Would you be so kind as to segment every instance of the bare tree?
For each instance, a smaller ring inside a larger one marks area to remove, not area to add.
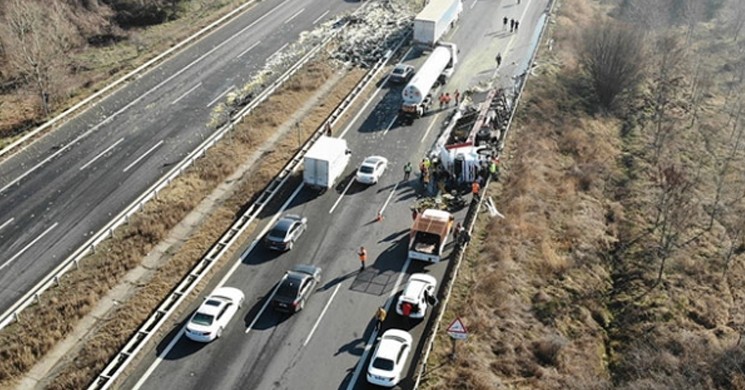
[[[681,14],[686,26],[686,44],[690,46],[695,30],[695,28],[700,21],[704,19],[705,15],[705,4],[700,0],[679,0],[682,2],[681,7]]]
[[[68,52],[75,44],[76,36],[74,27],[63,17],[63,13],[58,2],[50,2],[43,5],[35,0],[9,0],[5,3],[4,17],[0,26],[0,38],[6,51],[9,66],[16,72],[24,77],[34,88],[39,98],[42,109],[45,114],[50,113],[50,100],[53,96],[55,86],[59,79],[56,75],[61,74]]]
[[[657,41],[654,54],[655,62],[654,66],[655,72],[652,79],[654,94],[652,103],[654,128],[653,147],[655,160],[659,159],[662,150],[679,124],[668,114],[678,89],[678,85],[682,78],[682,65],[685,59],[684,48],[679,38],[673,34],[664,34]]]
[[[600,105],[606,109],[611,109],[619,94],[636,86],[643,67],[643,46],[641,37],[635,30],[618,24],[607,22],[602,22],[587,30],[584,37],[584,45],[581,58],[582,64],[589,77]]]
[[[737,42],[742,31],[745,26],[745,2],[741,1],[731,1],[730,4],[728,23],[730,32],[731,32],[733,40]]]

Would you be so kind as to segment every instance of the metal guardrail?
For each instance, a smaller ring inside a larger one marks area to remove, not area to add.
[[[427,346],[424,350],[424,356],[419,362],[419,368],[413,389],[417,390],[422,379],[426,374],[427,361],[435,343],[438,330],[447,307],[448,302],[459,271],[460,266],[464,257],[468,243],[467,242],[458,248],[460,251],[451,271],[452,275],[448,278],[447,292],[442,302],[438,307],[437,319],[431,329],[427,337]],[[473,203],[466,216],[464,226],[468,226],[467,229],[470,237],[478,214],[486,194],[486,190],[491,181],[491,177],[488,177],[482,190],[482,195],[479,199],[474,210]],[[527,67],[527,72],[525,78],[522,83],[512,106],[512,111],[510,115],[500,148],[506,139],[506,136],[517,108],[519,100],[526,85],[529,74],[538,51],[537,46],[531,57]],[[550,16],[553,9],[554,0],[550,0],[545,13]],[[545,31],[545,27],[548,23],[550,17],[546,17],[540,34],[539,41],[540,42]]]
[[[124,210],[115,217],[31,289],[13,305],[0,316],[0,330],[19,318],[21,312],[35,302],[39,302],[41,294],[51,287],[59,284],[62,276],[73,268],[78,268],[80,260],[89,254],[94,253],[98,244],[114,235],[115,229],[127,222],[132,215],[142,210],[147,202],[157,197],[158,193],[189,168],[196,160],[205,155],[208,149],[213,146],[229,132],[233,130],[236,122],[249,113],[267,98],[336,36],[342,27],[334,30],[332,34],[307,53],[274,82],[246,106],[230,118],[230,122],[215,132],[157,182],[148,189]]]
[[[109,388],[140,351],[208,272],[236,241],[251,223],[262,211],[296,170],[300,167],[301,162],[308,149],[326,132],[327,126],[333,126],[336,122],[361,94],[363,90],[367,87],[408,37],[406,34],[395,48],[387,52],[365,75],[312,135],[269,184],[255,202],[241,215],[208,252],[192,269],[188,274],[151,315],[103,370],[88,388],[90,390],[105,390]]]
[[[0,158],[38,134],[40,132],[48,128],[107,93],[115,88],[128,81],[141,72],[147,69],[172,54],[176,51],[198,39],[202,38],[206,34],[221,24],[231,19],[242,12],[248,7],[257,1],[251,0],[241,5],[232,11],[167,50],[113,82],[97,92],[64,111],[52,119],[0,150]]]

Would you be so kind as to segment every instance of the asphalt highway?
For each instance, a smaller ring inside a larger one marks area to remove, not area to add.
[[[450,109],[432,113],[406,126],[397,119],[401,87],[382,83],[359,113],[359,118],[341,132],[354,154],[345,178],[335,189],[321,194],[300,185],[273,216],[262,221],[256,235],[244,245],[235,263],[220,281],[213,280],[209,290],[219,283],[240,288],[247,294],[244,307],[219,339],[207,345],[195,343],[183,337],[182,326],[192,312],[184,313],[181,321],[129,377],[123,388],[146,389],[176,388],[181,389],[371,389],[364,378],[376,337],[373,318],[376,308],[394,301],[411,273],[424,272],[436,277],[440,287],[448,261],[432,264],[406,261],[408,234],[412,220],[410,209],[422,190],[415,175],[407,182],[403,181],[402,166],[408,161],[416,165],[432,146]],[[510,82],[518,65],[529,56],[535,28],[549,0],[524,1],[519,7],[513,1],[465,1],[463,18],[447,38],[460,46],[461,65],[445,88],[450,92],[468,87],[497,74],[503,82]],[[290,316],[273,312],[267,303],[284,271],[299,263],[310,263],[323,268],[323,281],[302,311]],[[286,213],[301,214],[309,219],[309,228],[290,252],[279,254],[264,249],[258,242],[278,216]],[[416,345],[400,388],[413,388],[415,364],[423,347],[421,340],[429,315],[421,321],[405,321],[396,314],[391,303],[384,328],[402,328],[413,334]],[[377,185],[365,186],[350,181],[355,168],[367,155],[381,154],[389,159],[389,168]],[[521,33],[512,34],[502,29],[502,16],[521,18]],[[368,249],[368,267],[360,272],[356,252],[360,245]],[[404,61],[419,67],[427,55],[413,49]],[[504,58],[503,67],[497,70],[494,58],[499,51]],[[456,220],[463,220],[466,209],[456,212]],[[380,209],[384,217],[381,222],[374,219]],[[194,310],[198,303],[193,301],[189,309]]]
[[[0,254],[0,314],[7,309],[41,279],[195,148],[213,131],[207,127],[210,111],[230,91],[243,85],[276,52],[298,38],[300,33],[358,6],[356,2],[315,0],[267,0],[256,2],[252,8],[143,75],[25,149],[0,164]]]

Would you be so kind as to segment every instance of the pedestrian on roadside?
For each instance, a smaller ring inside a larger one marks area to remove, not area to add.
[[[379,331],[382,329],[382,326],[386,318],[387,314],[386,310],[382,306],[377,309],[375,316],[376,320],[376,330]]]
[[[479,196],[479,194],[481,186],[477,180],[474,180],[472,184],[472,191],[473,199],[477,199]]]
[[[361,246],[358,252],[358,256],[360,261],[360,271],[364,270],[367,258],[367,252],[363,245]]]
[[[517,32],[519,27],[519,21],[515,21],[515,29],[514,27],[515,32]]]
[[[418,211],[415,207],[412,211],[412,219],[415,220],[416,220],[416,219],[418,215]]]
[[[444,94],[441,93],[439,96],[439,108],[442,109],[444,104],[444,98],[445,100]]]
[[[423,163],[426,170],[430,170],[429,169],[431,166],[431,162],[429,158],[427,157],[426,156],[423,160]]]
[[[457,88],[454,95],[455,99],[455,102],[456,106],[459,106],[460,102],[460,93],[458,89]]]
[[[506,29],[506,27],[508,23],[508,18],[505,16],[503,19],[503,29]]]
[[[445,106],[448,107],[449,107],[451,101],[451,97],[449,93],[446,93],[445,96]]]
[[[326,122],[325,127],[326,125],[326,135],[330,137],[331,135],[332,137],[332,130],[330,122]]]
[[[497,67],[499,67],[501,65],[502,59],[501,53],[498,53],[496,57]]]
[[[411,170],[412,172],[412,167],[411,162],[407,162],[404,167],[403,169],[404,171],[404,181],[408,181],[410,176]]]
[[[513,32],[515,27],[515,21],[514,19],[510,19],[510,32]]]
[[[464,229],[461,223],[462,222],[458,222],[455,227],[454,230],[454,237],[455,239],[459,238],[461,234]]]

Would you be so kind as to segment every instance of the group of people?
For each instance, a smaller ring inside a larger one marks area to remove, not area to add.
[[[461,95],[459,91],[460,90],[456,90],[452,96],[449,92],[441,93],[439,96],[439,105],[440,109],[443,109],[443,107],[449,107],[450,103],[454,98],[455,102],[455,106],[457,107],[460,103],[460,99]]]
[[[505,16],[503,19],[503,28],[507,28],[506,27],[509,22],[510,28],[510,32],[517,32],[519,27],[519,21]]]

